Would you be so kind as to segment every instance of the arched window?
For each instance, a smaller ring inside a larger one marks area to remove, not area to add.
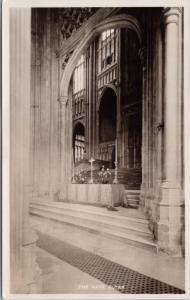
[[[117,60],[117,41],[116,43],[117,35],[117,31],[114,29],[110,29],[103,32],[102,33],[99,40],[98,49],[98,71],[99,73],[103,71],[106,67],[110,66],[116,62]]]

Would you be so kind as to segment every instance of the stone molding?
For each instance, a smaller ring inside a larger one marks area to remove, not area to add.
[[[167,7],[163,9],[163,21],[164,25],[166,25],[170,23],[174,23],[178,24],[179,22],[179,17],[181,16],[182,12],[182,8],[178,7],[174,7],[170,8],[171,7]]]

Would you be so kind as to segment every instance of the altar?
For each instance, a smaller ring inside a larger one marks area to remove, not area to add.
[[[123,205],[124,202],[125,192],[124,186],[121,184],[68,184],[67,189],[67,201],[74,202],[90,204],[94,204],[102,206],[108,205],[115,206]]]

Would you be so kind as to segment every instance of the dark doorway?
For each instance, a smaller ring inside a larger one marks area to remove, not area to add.
[[[100,105],[99,114],[99,139],[100,143],[106,142],[113,141],[116,139],[116,126],[117,106],[117,98],[115,93],[112,88],[107,88],[105,92],[102,97]]]

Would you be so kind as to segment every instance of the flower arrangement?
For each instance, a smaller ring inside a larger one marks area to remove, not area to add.
[[[99,173],[98,173],[101,183],[106,184],[110,182],[111,174],[111,172],[108,167],[106,170],[104,166],[102,166],[102,167]]]
[[[83,184],[86,183],[87,178],[86,177],[84,172],[79,172],[79,173],[74,175],[74,182],[77,183]]]

